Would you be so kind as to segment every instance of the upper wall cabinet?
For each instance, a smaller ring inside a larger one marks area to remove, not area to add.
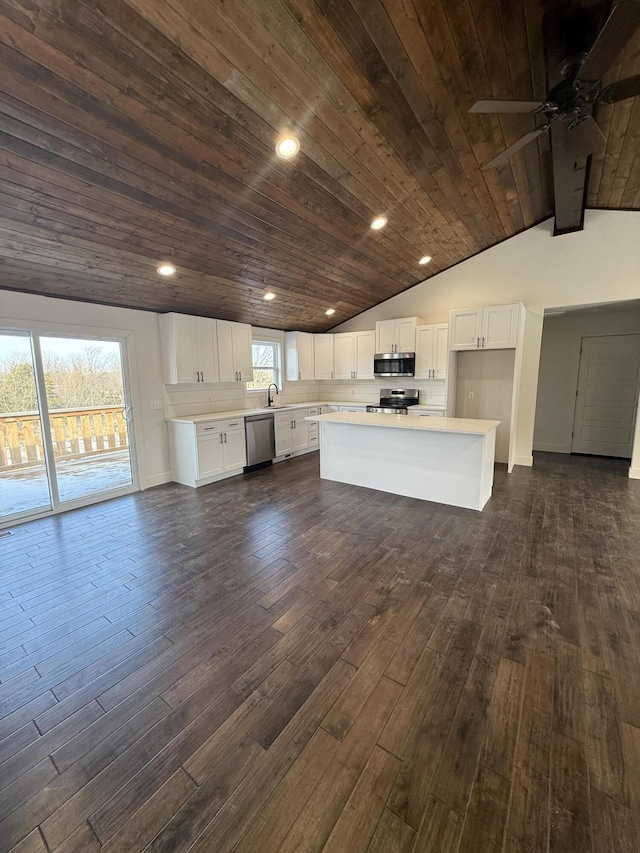
[[[253,375],[252,358],[252,334],[251,325],[221,320],[217,320],[218,351],[219,361],[219,382],[246,382],[251,381]]]
[[[314,378],[317,380],[330,380],[334,378],[334,335],[326,333],[324,334],[316,334],[313,336],[314,340]]]
[[[423,325],[416,327],[416,347],[415,378],[438,379],[446,379],[448,359],[448,324],[436,324],[434,325]]]
[[[376,336],[374,331],[360,331],[362,332],[342,333],[334,335],[334,368],[335,379],[375,379],[373,374]]]
[[[310,333],[298,332],[285,332],[285,381],[314,380],[314,335]]]
[[[450,312],[449,332],[449,349],[454,350],[465,350],[511,348],[515,348],[517,343],[520,303],[478,309],[456,310]]]
[[[376,353],[411,352],[416,352],[416,328],[422,321],[416,317],[395,319],[376,322]]]
[[[217,321],[213,319],[173,313],[159,315],[159,324],[162,354],[163,379],[165,384],[172,384],[220,381],[219,376],[217,329]]]

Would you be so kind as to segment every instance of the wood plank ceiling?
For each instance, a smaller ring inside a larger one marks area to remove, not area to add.
[[[549,142],[545,135],[498,170],[483,172],[479,167],[536,125],[533,116],[469,115],[468,109],[477,98],[543,99],[548,89],[545,44],[577,11],[588,49],[610,9],[608,2],[541,0],[217,0],[0,0],[0,287],[158,311],[180,311],[286,329],[322,331],[550,216],[554,207]],[[640,97],[599,109],[597,119],[607,138],[606,152],[591,163],[587,201],[589,207],[640,209]],[[640,73],[640,33],[636,34],[605,83]],[[283,130],[298,134],[302,150],[292,162],[276,159],[273,145]],[[159,279],[156,265],[170,259],[179,270],[173,279]],[[369,222],[380,212],[390,221],[382,232],[370,231]],[[263,302],[265,289],[277,294],[274,303]],[[426,268],[417,262],[426,253],[434,258]]]

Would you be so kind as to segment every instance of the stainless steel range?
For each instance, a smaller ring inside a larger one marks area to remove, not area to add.
[[[419,389],[381,389],[379,405],[377,406],[367,405],[366,412],[392,414],[408,414],[408,409],[412,406],[419,404]]]

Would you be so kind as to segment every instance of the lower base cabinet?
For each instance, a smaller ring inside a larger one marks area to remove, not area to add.
[[[244,417],[223,421],[209,421],[196,424],[177,422],[169,422],[169,433],[173,480],[187,486],[196,487],[208,484],[240,473],[246,464],[246,447]]]
[[[286,457],[318,449],[318,424],[304,420],[309,416],[314,416],[323,412],[323,407],[312,407],[308,409],[290,409],[275,415],[275,432],[276,458]]]

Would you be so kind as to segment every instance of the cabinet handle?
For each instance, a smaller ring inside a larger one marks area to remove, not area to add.
[[[239,371],[239,381],[242,381],[242,371]]]
[[[480,348],[480,339],[478,336],[477,341],[477,348]]]
[[[482,340],[482,346],[484,349],[485,343],[485,338],[483,335]]]
[[[226,445],[227,441],[227,434],[225,431],[224,436],[224,442]]]
[[[335,371],[331,370],[331,379],[335,378],[334,377],[334,372]]]
[[[224,434],[220,433],[220,442],[222,445],[223,441],[223,435]]]

